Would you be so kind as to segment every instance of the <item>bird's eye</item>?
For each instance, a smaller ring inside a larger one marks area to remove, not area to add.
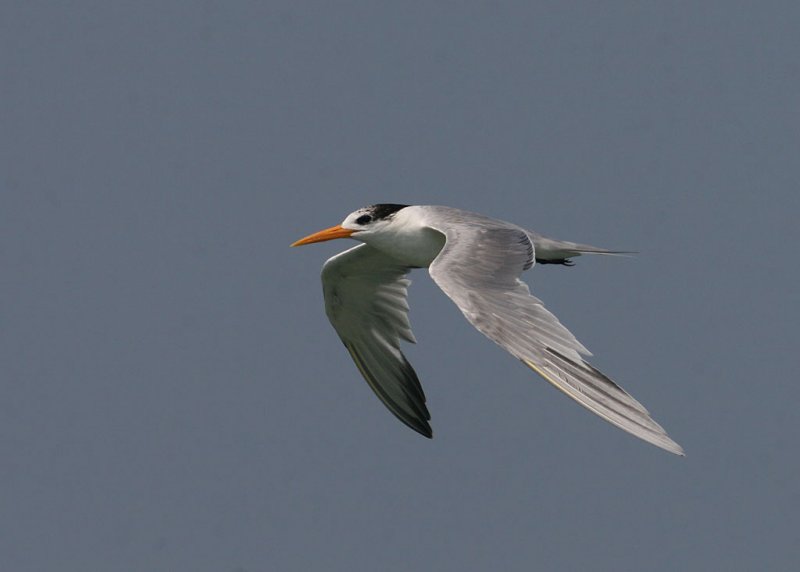
[[[360,225],[364,225],[369,223],[372,221],[372,217],[369,215],[362,215],[356,219],[356,223]]]

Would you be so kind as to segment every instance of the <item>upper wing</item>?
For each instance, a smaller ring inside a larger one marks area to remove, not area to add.
[[[323,266],[322,279],[326,313],[364,378],[379,398],[402,422],[428,438],[432,437],[432,430],[429,424],[430,416],[425,404],[425,396],[416,374],[399,348],[401,338],[411,342],[415,341],[408,321],[407,288],[411,281],[405,278],[409,268],[370,246],[361,244],[331,258]]]
[[[591,355],[529,289],[518,277],[534,260],[533,245],[524,229],[479,217],[471,221],[435,222],[429,225],[447,236],[445,246],[429,268],[431,277],[457,305],[476,328],[586,408],[618,427],[661,448],[677,454],[683,454],[682,450],[650,416],[646,409],[619,386],[582,359],[580,354]]]

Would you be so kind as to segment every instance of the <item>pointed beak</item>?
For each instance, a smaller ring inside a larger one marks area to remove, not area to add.
[[[317,232],[303,238],[289,245],[292,247],[304,245],[312,243],[326,241],[341,238],[346,238],[351,236],[355,231],[341,227],[340,225],[336,225],[336,226],[323,230]]]

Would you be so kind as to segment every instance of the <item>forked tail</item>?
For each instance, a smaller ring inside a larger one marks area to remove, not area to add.
[[[534,245],[536,262],[540,264],[559,264],[570,265],[573,263],[568,259],[585,254],[592,254],[622,256],[635,254],[636,252],[611,250],[574,242],[552,239],[531,231],[527,231],[530,238]]]

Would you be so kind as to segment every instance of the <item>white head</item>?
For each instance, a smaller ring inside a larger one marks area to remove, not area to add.
[[[305,237],[295,242],[290,246],[296,246],[335,239],[348,237],[363,241],[387,228],[391,223],[396,213],[408,205],[390,204],[377,204],[358,209],[347,216],[341,224],[315,233]]]

